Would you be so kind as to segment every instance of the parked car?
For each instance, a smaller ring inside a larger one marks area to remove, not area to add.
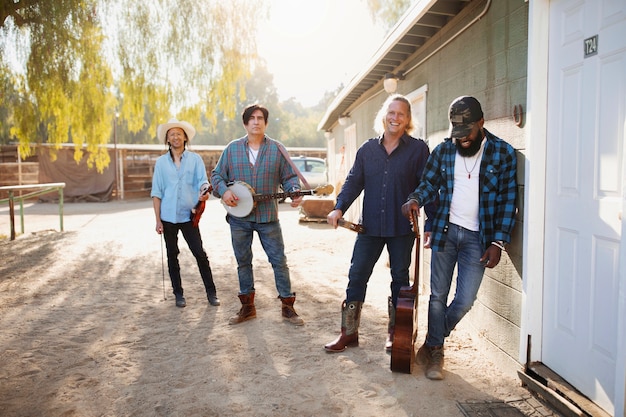
[[[315,189],[318,187],[328,185],[328,175],[326,163],[325,159],[303,156],[291,157],[294,164],[302,174],[307,181],[311,189]],[[285,199],[280,199],[279,203],[285,202]],[[301,181],[301,186],[304,191],[305,187],[304,186]],[[282,192],[282,187],[278,190]]]
[[[328,173],[325,159],[303,156],[299,156],[291,158],[295,165],[300,171],[309,184],[312,190],[320,186],[324,186],[328,184]]]

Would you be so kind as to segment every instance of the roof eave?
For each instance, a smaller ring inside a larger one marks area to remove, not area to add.
[[[326,111],[318,126],[318,131],[330,131],[338,122],[338,118],[343,114],[337,114],[337,110],[340,105],[355,89],[365,78],[382,60],[398,42],[404,36],[408,33],[411,29],[428,11],[438,0],[419,0],[405,12],[398,22],[391,30],[379,48],[362,71],[355,75],[351,80],[347,86],[343,88],[329,106]]]

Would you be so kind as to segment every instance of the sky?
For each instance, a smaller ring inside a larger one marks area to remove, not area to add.
[[[341,83],[345,86],[369,61],[383,41],[385,33],[383,28],[374,24],[365,0],[270,0],[269,20],[259,23],[258,52],[266,60],[268,71],[274,75],[274,84],[278,91],[279,99],[283,101],[293,97],[305,107],[313,106],[319,103],[326,91],[335,90]]]

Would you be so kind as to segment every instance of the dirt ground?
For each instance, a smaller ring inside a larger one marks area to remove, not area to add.
[[[327,354],[322,347],[336,336],[340,327],[340,310],[355,233],[341,228],[334,230],[325,223],[300,223],[298,210],[282,204],[280,214],[294,289],[297,294],[296,309],[306,323],[299,328],[282,321],[272,271],[256,237],[254,243],[257,319],[233,327],[227,320],[240,309],[236,268],[222,206],[215,198],[209,201],[200,225],[222,303],[218,308],[208,305],[194,259],[181,238],[181,263],[187,308],[175,308],[164,258],[162,241],[154,230],[154,217],[150,199],[123,202],[65,204],[64,232],[59,232],[58,205],[47,202],[25,205],[25,234],[10,242],[8,207],[0,207],[0,407],[1,416],[442,416],[465,416],[460,403],[504,402],[529,415],[541,415],[528,407],[534,399],[515,376],[498,370],[484,353],[474,348],[469,332],[460,325],[447,341],[445,381],[428,381],[417,364],[411,375],[390,372],[390,357],[383,348],[386,335],[389,276],[383,255],[370,282],[362,314],[359,346],[338,354]],[[421,295],[418,343],[424,339],[426,300]]]

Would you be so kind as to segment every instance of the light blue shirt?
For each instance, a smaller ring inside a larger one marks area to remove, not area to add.
[[[180,167],[176,167],[169,152],[159,157],[156,161],[152,183],[151,197],[158,197],[161,201],[160,217],[162,221],[173,223],[183,223],[191,220],[191,210],[197,203],[201,186],[208,183],[206,169],[202,158],[196,153],[186,150],[181,157]]]

